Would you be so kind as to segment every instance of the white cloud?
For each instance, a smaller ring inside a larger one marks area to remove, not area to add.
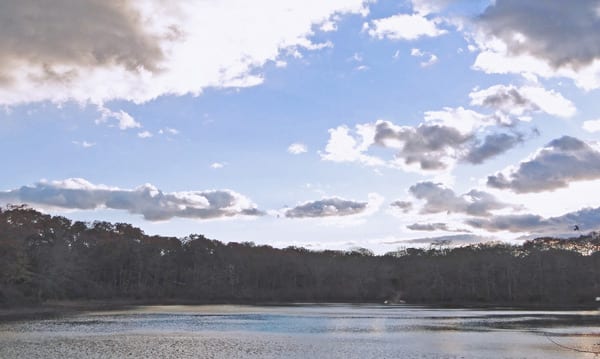
[[[411,48],[411,56],[416,57],[427,57],[427,60],[421,62],[420,65],[422,67],[428,67],[433,65],[439,61],[438,57],[434,54],[427,52],[425,52],[417,48],[413,48],[412,50]]]
[[[424,61],[420,63],[421,67],[428,67],[433,65],[437,63],[439,59],[438,58],[435,54],[430,54],[428,60]]]
[[[362,62],[363,60],[364,59],[362,54],[360,53],[354,53],[350,59],[357,62]]]
[[[350,129],[345,126],[340,126],[334,129],[329,130],[330,137],[325,149],[325,153],[321,154],[322,159],[335,162],[358,162],[368,166],[380,166],[385,165],[385,161],[376,157],[371,156],[364,154],[374,142],[375,130],[374,126],[368,125],[357,125],[356,130],[356,136],[350,134]]]
[[[103,106],[98,106],[98,110],[102,116],[96,120],[96,123],[104,123],[111,119],[116,119],[118,122],[117,126],[122,130],[125,130],[135,128],[140,128],[141,124],[134,119],[131,115],[126,112],[122,110],[117,111],[113,111]]]
[[[84,103],[103,104],[112,100],[125,100],[141,103],[165,94],[178,95],[190,94],[198,95],[207,87],[221,88],[254,86],[264,81],[259,69],[266,63],[288,53],[319,49],[332,46],[330,42],[315,44],[310,39],[316,26],[330,27],[336,15],[352,13],[365,15],[368,11],[364,0],[333,0],[325,2],[316,0],[284,1],[259,0],[252,3],[240,0],[206,1],[140,1],[136,0],[78,1],[58,0],[49,5],[19,1],[5,1],[0,3],[0,23],[4,24],[0,45],[0,105],[13,105],[42,101],[63,102],[72,100]],[[80,26],[80,22],[72,19],[85,19],[85,26]]]
[[[162,135],[165,134],[177,135],[180,133],[179,130],[172,128],[167,127],[163,129],[161,129],[157,132]]]
[[[451,0],[411,0],[412,6],[414,11],[420,14],[425,15],[438,12],[442,10]]]
[[[210,167],[214,169],[219,169],[224,168],[226,164],[224,163],[219,162],[215,162],[211,164]]]
[[[206,219],[243,216],[256,216],[264,214],[246,197],[231,190],[218,190],[175,192],[165,193],[150,184],[146,184],[134,189],[123,189],[93,184],[81,178],[70,178],[62,181],[41,181],[32,186],[24,186],[17,189],[6,191],[0,191],[0,203],[23,203],[48,208],[91,210],[99,208],[105,208],[119,210],[125,210],[133,214],[141,214],[147,220],[154,221],[167,220],[174,217],[198,219]]]
[[[96,143],[89,142],[85,141],[72,141],[72,143],[78,146],[80,146],[84,148],[90,148],[96,145]]]
[[[139,138],[149,138],[153,136],[151,132],[147,131],[142,131],[137,134]]]
[[[584,130],[592,133],[599,132],[600,130],[600,119],[595,119],[597,120],[592,120],[584,121],[582,127]]]
[[[366,22],[363,26],[363,30],[367,31],[370,36],[379,39],[387,38],[393,40],[415,40],[423,36],[434,37],[447,33],[446,30],[438,28],[439,19],[430,19],[417,13],[415,14],[399,14],[386,18],[372,20],[370,24]]]
[[[421,50],[417,48],[412,48],[410,54],[412,56],[417,57],[421,57],[425,55],[425,53]]]
[[[479,113],[475,111],[461,107],[454,108],[446,107],[441,110],[435,111],[426,111],[424,115],[425,123],[429,125],[439,125],[453,128],[464,134],[469,134],[479,129],[494,125],[496,121],[493,117]]]
[[[287,151],[292,154],[296,155],[300,154],[308,152],[307,151],[307,147],[305,144],[299,143],[293,143],[288,147]]]
[[[324,32],[330,32],[337,31],[337,23],[333,20],[328,20],[324,22],[323,22],[321,26],[320,25],[320,30]]]

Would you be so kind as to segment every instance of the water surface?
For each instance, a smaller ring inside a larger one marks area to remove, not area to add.
[[[44,320],[30,320],[0,324],[0,358],[271,358],[549,358],[599,358],[587,351],[600,352],[600,313],[596,311],[534,311],[512,310],[437,309],[409,306],[334,305],[299,305],[295,306],[145,306],[126,310],[83,313],[66,317]]]

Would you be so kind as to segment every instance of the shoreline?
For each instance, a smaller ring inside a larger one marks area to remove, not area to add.
[[[27,320],[43,320],[95,311],[102,311],[123,310],[131,308],[146,306],[175,306],[230,305],[274,307],[283,306],[370,305],[377,305],[393,307],[399,307],[403,306],[445,309],[498,310],[531,311],[565,311],[600,310],[599,304],[553,304],[511,303],[466,303],[462,304],[438,303],[394,303],[386,304],[379,302],[261,302],[239,301],[207,301],[167,300],[157,301],[116,299],[111,300],[63,301],[49,301],[36,305],[29,305],[0,307],[0,323]]]

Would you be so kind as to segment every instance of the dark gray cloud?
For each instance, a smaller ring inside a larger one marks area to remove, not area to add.
[[[339,216],[346,216],[360,214],[365,212],[369,204],[368,202],[361,202],[336,198],[326,198],[324,199],[307,202],[290,209],[285,212],[285,216],[289,218],[313,218]]]
[[[329,130],[330,137],[325,150],[321,155],[321,159],[338,162],[357,162],[371,166],[386,166],[411,170],[418,169],[424,171],[440,171],[448,168],[458,161],[479,164],[490,158],[505,152],[525,140],[523,135],[505,125],[499,115],[483,115],[471,110],[446,108],[441,111],[428,111],[425,115],[425,121],[417,126],[399,126],[389,121],[379,120],[375,122],[356,126],[355,135],[351,134],[349,128],[342,126]],[[395,151],[393,159],[386,159],[368,153],[375,145]],[[503,132],[499,132],[497,127],[493,130],[482,131],[483,128],[500,125]],[[484,133],[488,133],[487,137],[482,137]]]
[[[470,232],[469,230],[463,229],[457,229],[449,227],[447,223],[417,223],[406,226],[409,230],[422,231],[437,231],[458,232]]]
[[[453,127],[435,124],[422,124],[416,127],[404,126],[400,127],[386,121],[378,121],[375,130],[374,142],[380,146],[392,148],[398,150],[394,158],[401,160],[407,165],[416,164],[423,170],[442,170],[448,167],[450,160],[454,159],[474,164],[481,164],[486,160],[509,150],[524,141],[524,136],[518,132],[504,133],[492,133],[482,139],[478,138],[474,132],[463,133]]]
[[[442,184],[430,182],[421,182],[409,188],[410,193],[418,199],[426,201],[420,212],[424,214],[447,212],[448,213],[463,213],[475,216],[491,216],[490,211],[506,208],[514,208],[515,206],[498,201],[494,196],[484,191],[472,190],[462,195],[456,195],[453,190],[445,187]]]
[[[500,39],[507,44],[509,54],[515,55],[528,54],[544,60],[555,68],[567,66],[576,69],[589,64],[600,57],[600,27],[599,4],[597,0],[579,0],[575,1],[553,0],[538,1],[508,0],[496,0],[476,21],[484,32]]]
[[[130,0],[53,0],[50,5],[40,1],[3,0],[0,4],[0,76],[0,82],[10,82],[14,67],[24,63],[30,65],[39,66],[40,70],[38,81],[67,82],[79,76],[74,67],[92,67],[108,65],[117,65],[134,72],[142,68],[153,71],[158,69],[158,63],[164,58],[158,39],[144,30],[140,13],[134,10]],[[69,70],[65,72],[63,66],[69,66]]]
[[[490,108],[496,110],[501,110],[507,112],[514,112],[516,108],[519,113],[527,112],[531,112],[539,110],[539,106],[526,96],[520,92],[518,88],[511,86],[504,86],[500,85],[481,91],[477,91],[470,94],[472,100],[471,104]]]
[[[481,164],[486,160],[505,152],[519,144],[524,143],[524,138],[523,134],[517,133],[494,133],[487,136],[481,141],[469,148],[468,151],[462,159],[467,162],[474,164]]]
[[[591,231],[600,230],[600,207],[598,208],[588,208],[566,214],[561,216],[546,218],[538,215],[530,214],[506,215],[496,216],[489,218],[475,218],[465,221],[466,224],[478,229],[482,229],[493,232],[500,231],[506,231],[516,233],[533,233],[536,235],[545,235],[554,234],[558,235],[566,233],[573,233],[573,226],[578,225],[581,231]]]
[[[411,211],[413,207],[413,203],[409,201],[404,201],[398,200],[391,203],[390,206],[400,209],[403,213],[407,213]]]
[[[531,111],[536,110],[537,106],[528,99],[521,95],[516,88],[508,88],[504,91],[495,93],[483,99],[481,105],[492,108],[507,109],[516,106],[525,108]]]
[[[564,136],[550,142],[530,159],[521,162],[517,168],[507,173],[498,173],[487,178],[487,185],[494,188],[509,189],[517,193],[538,192],[548,191],[568,186],[571,181],[591,180],[600,178],[600,152],[589,144],[576,138],[568,136]]]
[[[417,163],[422,170],[436,170],[445,169],[447,165],[443,158],[451,156],[454,149],[459,148],[472,139],[472,135],[468,134],[463,134],[454,128],[440,125],[431,125],[423,124],[417,127],[397,127],[386,121],[381,121],[376,124],[375,143],[385,147],[391,147],[400,144],[396,157],[401,159],[408,165]]]
[[[577,110],[574,104],[559,93],[553,90],[546,90],[545,88],[537,86],[525,86],[518,88],[512,85],[495,85],[485,89],[473,91],[468,95],[471,99],[471,105],[486,107],[498,111],[496,117],[500,123],[508,125],[518,123],[515,118],[511,118],[511,115],[516,116],[528,115],[532,113],[541,112],[564,118],[572,117]]]
[[[385,242],[382,244],[433,244],[464,245],[480,243],[489,242],[494,238],[470,234],[460,234],[458,235],[439,236],[433,237],[428,237],[418,238],[407,240],[401,240],[390,242]]]
[[[89,210],[99,208],[107,208],[127,211],[134,214],[141,214],[146,219],[152,221],[166,220],[175,217],[201,219],[206,219],[237,216],[241,215],[256,216],[263,214],[251,201],[242,195],[229,190],[196,191],[164,193],[153,186],[148,184],[132,190],[113,188],[95,185],[79,178],[73,178],[62,181],[48,182],[40,182],[32,186],[25,186],[9,191],[0,192],[0,203],[25,203],[33,206],[54,207],[69,209]]]

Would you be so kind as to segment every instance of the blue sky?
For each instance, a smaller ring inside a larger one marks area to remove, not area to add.
[[[493,240],[518,240],[544,235],[571,235],[575,223],[584,231],[600,230],[600,201],[589,195],[600,190],[600,109],[597,105],[600,81],[600,2],[589,0],[575,2],[419,0],[393,1],[276,1],[164,2],[86,0],[73,7],[69,1],[58,1],[51,9],[12,0],[0,4],[0,147],[5,169],[0,177],[0,204],[26,203],[35,208],[77,220],[106,220],[132,223],[149,233],[181,236],[197,232],[222,241],[249,241],[281,247],[296,245],[314,249],[366,247],[379,253],[447,238],[459,243]]]

